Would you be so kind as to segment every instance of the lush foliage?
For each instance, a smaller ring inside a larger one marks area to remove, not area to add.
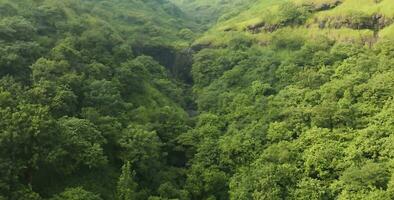
[[[188,25],[182,19],[183,13],[169,2],[156,0],[146,1],[91,1],[85,0],[49,1],[11,1],[1,0],[0,5],[0,150],[0,197],[7,199],[38,199],[43,198],[64,199],[129,199],[137,195],[138,199],[146,199],[150,196],[167,195],[163,188],[182,193],[181,186],[185,176],[184,171],[185,160],[177,137],[190,129],[187,114],[184,110],[190,103],[182,95],[187,92],[185,84],[181,82],[191,78],[186,75],[189,57],[183,53],[182,48],[186,47],[193,36],[181,37],[177,28],[187,29]]]
[[[97,0],[28,0],[20,1],[0,0],[0,199],[67,200],[132,200],[136,199],[161,200],[174,199],[189,200],[250,200],[303,199],[307,200],[348,199],[394,199],[394,42],[391,38],[394,15],[392,8],[394,4],[390,0],[373,1],[335,0],[283,0],[235,1],[173,0],[120,0],[105,1]],[[211,29],[198,38],[201,32],[212,25]]]
[[[306,41],[292,45],[274,45],[263,48],[248,44],[238,44],[235,48],[205,49],[196,54],[193,70],[198,107],[202,113],[199,117],[197,125],[189,137],[196,137],[197,143],[192,147],[196,153],[191,161],[192,165],[187,180],[194,199],[359,199],[393,199],[391,174],[393,173],[391,153],[393,122],[393,94],[392,42],[384,42],[377,44],[372,49],[358,45],[336,43],[326,38],[315,41]],[[282,44],[285,38],[278,37]],[[238,40],[233,42],[245,42]]]

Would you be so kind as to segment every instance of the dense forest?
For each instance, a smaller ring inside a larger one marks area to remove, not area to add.
[[[0,0],[0,200],[260,200],[394,200],[394,2],[389,0]]]

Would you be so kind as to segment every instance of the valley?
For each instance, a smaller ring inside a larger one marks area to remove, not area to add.
[[[390,0],[110,0],[0,0],[0,200],[223,200],[330,200],[363,200],[374,199],[389,200],[394,198],[394,48],[394,3]]]

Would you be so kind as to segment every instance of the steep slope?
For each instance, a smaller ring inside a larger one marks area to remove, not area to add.
[[[317,1],[303,0],[281,0],[277,1],[267,0],[261,0],[250,8],[237,16],[224,22],[220,23],[206,34],[206,36],[197,42],[207,44],[212,43],[212,45],[224,45],[234,35],[239,34],[243,34],[248,37],[257,39],[262,45],[270,42],[276,33],[281,32],[285,32],[290,35],[304,36],[306,38],[312,38],[324,35],[337,41],[346,42],[356,42],[371,45],[379,39],[383,39],[391,37],[394,12],[392,8],[392,2],[385,0],[381,1],[367,0],[363,1],[349,0],[321,0]]]
[[[174,3],[180,7],[189,17],[192,20],[199,24],[203,30],[208,29],[218,21],[222,21],[238,15],[242,10],[246,9],[254,2],[257,0],[170,0]]]
[[[113,0],[109,1],[93,0],[21,0],[16,1],[0,0],[0,191],[0,199],[18,200],[23,199],[116,199],[115,195],[135,195],[135,199],[146,199],[150,196],[160,195],[175,198],[184,195],[181,188],[184,177],[183,166],[186,161],[176,138],[189,129],[188,115],[183,109],[187,103],[184,93],[184,84],[179,82],[175,74],[169,71],[188,62],[182,60],[182,49],[187,47],[193,37],[189,28],[193,29],[183,18],[183,13],[168,1],[158,0],[131,1],[127,0]],[[173,187],[176,192],[167,194],[158,189]],[[124,175],[120,178],[119,188],[116,188],[122,165]],[[135,190],[127,190],[128,184],[136,184]],[[126,185],[122,186],[122,180],[126,180]]]
[[[358,199],[393,199],[393,155],[392,144],[394,133],[394,91],[393,44],[391,27],[394,11],[392,1],[354,0],[335,1],[331,0],[311,1],[304,0],[288,1],[261,0],[238,16],[218,24],[195,42],[194,49],[199,51],[195,54],[192,71],[197,104],[200,113],[196,127],[183,137],[187,144],[194,141],[190,148],[195,153],[191,157],[186,187],[193,199],[280,199]]]

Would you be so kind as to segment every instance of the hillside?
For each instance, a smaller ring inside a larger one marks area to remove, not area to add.
[[[394,1],[388,0],[86,0],[0,0],[0,200],[256,200],[394,200],[394,34]]]
[[[353,0],[261,0],[242,13],[226,21],[219,23],[204,35],[206,36],[197,41],[204,44],[220,45],[226,43],[233,35],[240,34],[256,39],[260,44],[265,44],[270,42],[276,33],[285,33],[291,35],[302,36],[305,38],[315,38],[323,35],[329,38],[340,42],[355,43],[361,43],[371,45],[380,39],[386,39],[391,37],[393,33],[392,26],[394,14],[392,2],[388,0],[377,1],[371,0],[364,0],[362,1]]]
[[[138,1],[118,0],[110,1],[88,0],[56,0],[52,1],[36,0],[11,1],[0,0],[0,160],[0,199],[20,200],[27,199],[114,199],[117,189],[117,184],[123,165],[131,164],[141,192],[134,199],[144,199],[158,194],[158,188],[173,184],[179,189],[184,176],[183,167],[185,161],[182,157],[176,137],[190,128],[187,114],[185,110],[190,101],[185,95],[188,91],[188,86],[183,82],[190,78],[188,74],[190,56],[184,53],[193,37],[193,25],[183,19],[184,14],[175,6],[169,2],[160,0]],[[131,170],[130,166],[123,171]]]
[[[199,50],[194,56],[194,62],[192,70],[196,100],[200,113],[197,124],[190,134],[197,142],[191,168],[186,182],[193,199],[301,199],[310,200],[337,199],[341,200],[394,199],[392,155],[394,89],[392,23],[394,8],[393,1],[355,1],[351,0],[337,1],[279,1],[261,0],[237,16],[216,25],[193,43],[194,49]]]
[[[246,9],[252,5],[257,0],[170,0],[175,4],[181,9],[183,10],[185,14],[189,17],[189,19],[195,22],[200,25],[201,29],[205,30],[209,28],[213,25],[217,23],[217,21],[222,21],[238,15],[241,11]]]

